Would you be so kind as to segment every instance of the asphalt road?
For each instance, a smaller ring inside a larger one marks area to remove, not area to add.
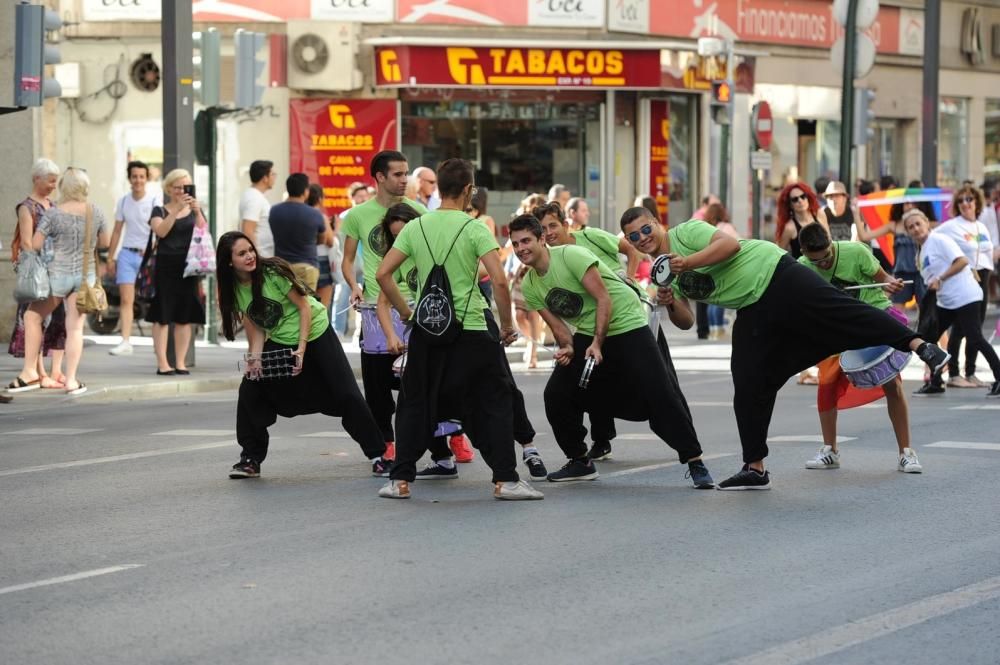
[[[1,663],[563,663],[920,664],[1000,662],[1000,526],[997,478],[1000,474],[1000,402],[986,400],[980,391],[951,391],[941,399],[911,399],[914,443],[926,472],[918,476],[896,472],[895,445],[883,404],[842,413],[843,469],[807,472],[802,465],[818,448],[814,389],[788,385],[781,394],[772,428],[772,492],[734,493],[692,490],[672,452],[640,424],[620,422],[614,461],[598,464],[602,477],[594,483],[542,484],[544,502],[494,502],[483,462],[461,465],[458,481],[416,482],[410,502],[380,499],[367,461],[334,419],[315,416],[280,421],[272,431],[272,452],[257,481],[230,481],[225,474],[239,454],[234,440],[235,394],[223,393],[117,404],[60,402],[53,407],[7,405],[0,413],[0,651]],[[738,470],[739,451],[727,373],[683,371],[681,377],[716,481]],[[545,371],[519,376],[537,430],[547,431],[541,400]],[[558,448],[544,433],[536,440],[551,471],[560,465]]]

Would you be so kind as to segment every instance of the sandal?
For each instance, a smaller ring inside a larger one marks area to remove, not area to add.
[[[41,377],[40,383],[41,389],[65,389],[65,383],[61,381],[55,379],[49,376],[44,376],[46,377]]]
[[[87,386],[83,382],[78,380],[77,382],[78,384],[77,388],[74,389],[66,388],[66,395],[71,396],[75,396],[83,394],[87,391]]]
[[[31,381],[25,381],[18,375],[6,388],[7,392],[12,393],[24,392],[36,389],[40,387],[40,379],[38,378]]]

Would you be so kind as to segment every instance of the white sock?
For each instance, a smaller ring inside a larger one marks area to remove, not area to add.
[[[523,456],[526,457],[532,455],[539,455],[537,448],[533,446],[523,447]]]
[[[449,470],[455,468],[455,463],[451,457],[445,459],[434,461],[437,465]]]

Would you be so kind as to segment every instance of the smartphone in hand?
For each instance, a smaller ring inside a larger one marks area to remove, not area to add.
[[[183,190],[186,195],[196,199],[196,189],[194,184],[183,185]]]

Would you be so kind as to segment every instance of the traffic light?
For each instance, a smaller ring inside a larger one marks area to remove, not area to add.
[[[260,78],[267,66],[265,47],[267,43],[266,34],[238,29],[234,33],[235,51],[235,108],[252,108],[261,104],[265,86],[260,83]]]
[[[192,45],[199,52],[193,56],[194,76],[193,88],[196,96],[205,107],[211,107],[218,106],[220,102],[220,81],[221,75],[220,52],[221,40],[219,32],[214,28],[208,28],[205,32],[192,32]]]
[[[60,63],[61,57],[57,44],[48,42],[46,33],[60,29],[63,24],[57,13],[42,6],[20,3],[15,6],[15,57],[14,96],[15,104],[20,107],[41,106],[45,98],[60,97],[63,92],[57,80],[46,76],[45,65]]]
[[[860,88],[855,90],[854,103],[854,145],[865,145],[874,138],[875,132],[874,128],[875,114],[874,109],[875,91],[867,88]]]
[[[715,122],[719,124],[728,124],[729,120],[729,109],[732,103],[732,86],[727,81],[713,81],[711,85],[711,115]]]

